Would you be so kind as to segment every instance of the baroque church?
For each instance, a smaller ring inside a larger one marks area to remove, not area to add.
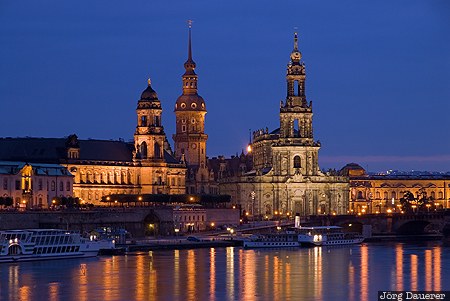
[[[347,177],[321,173],[318,163],[318,154],[321,144],[314,140],[312,120],[313,112],[312,102],[307,101],[305,90],[306,69],[302,59],[302,55],[298,48],[298,38],[295,32],[294,41],[294,48],[291,53],[286,75],[287,93],[285,101],[280,103],[280,128],[269,132],[268,128],[253,132],[250,153],[229,159],[215,158],[215,164],[221,193],[231,195],[234,202],[240,205],[241,209],[255,218],[288,217],[298,213],[302,216],[317,214],[346,214],[348,209],[349,195],[349,185]]]

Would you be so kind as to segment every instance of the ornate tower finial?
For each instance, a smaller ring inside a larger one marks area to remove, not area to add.
[[[191,30],[193,21],[191,20],[186,21],[188,22],[189,33],[188,38],[188,61],[189,61],[193,62],[192,55],[191,38]]]
[[[294,33],[294,51],[298,51],[298,36],[297,29]]]
[[[149,77],[147,81],[148,81],[148,86],[152,85],[151,84],[151,79]]]

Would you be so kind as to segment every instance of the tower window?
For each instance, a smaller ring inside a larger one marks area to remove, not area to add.
[[[157,143],[155,143],[154,146],[154,151],[155,155],[154,153],[155,158],[161,158],[161,148],[159,144]]]
[[[141,116],[140,122],[140,126],[147,126],[147,116]]]
[[[295,92],[294,91],[295,96],[300,96],[300,84],[298,80],[295,80],[294,83],[294,90]]]
[[[192,103],[191,106],[194,110],[197,106],[196,103]]]
[[[300,155],[299,157],[298,155],[294,157],[294,168],[301,168],[301,160]]]
[[[301,137],[300,132],[299,120],[297,119],[295,119],[294,122],[294,126],[293,130],[294,134],[294,137]]]
[[[184,132],[186,132],[186,125],[182,125],[181,127],[181,131]]]
[[[142,160],[143,159],[147,158],[147,146],[145,141],[140,145],[140,150]]]
[[[160,126],[160,116],[154,116],[154,125],[156,126]]]

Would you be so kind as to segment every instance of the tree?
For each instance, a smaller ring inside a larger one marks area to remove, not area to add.
[[[425,212],[428,211],[431,206],[432,206],[433,202],[432,198],[427,196],[427,194],[424,188],[421,188],[417,193],[417,198],[412,192],[408,191],[405,191],[402,198],[400,198],[400,202],[402,206],[402,210],[405,212],[417,212],[421,211]]]
[[[411,206],[415,205],[417,200],[416,199],[414,195],[414,194],[409,191],[405,191],[402,198],[400,198],[400,203],[404,212],[412,212],[413,207]]]

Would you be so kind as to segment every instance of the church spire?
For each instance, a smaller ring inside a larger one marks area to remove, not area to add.
[[[298,34],[296,31],[294,34],[294,48],[292,52],[291,53],[291,63],[295,65],[301,64],[300,63],[300,61],[302,57],[302,55],[298,48]]]
[[[186,62],[184,64],[185,70],[186,68],[185,75],[195,75],[195,71],[194,71],[196,67],[196,63],[193,61],[192,56],[192,47],[191,36],[192,20],[188,20],[188,29],[189,27],[188,36],[188,58]]]

